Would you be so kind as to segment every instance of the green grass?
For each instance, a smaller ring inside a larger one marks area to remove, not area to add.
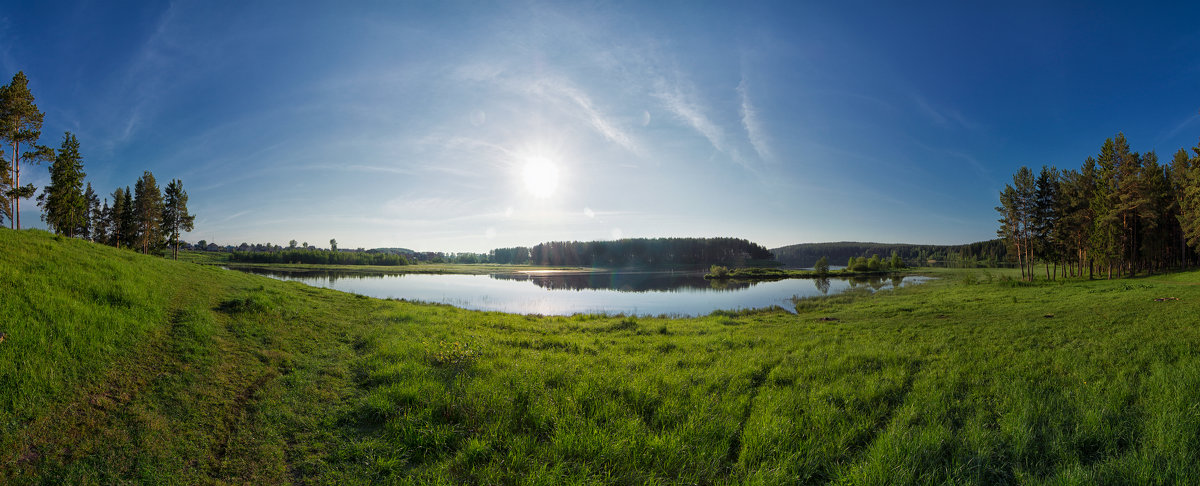
[[[31,231],[0,231],[0,331],[10,335],[0,346],[0,482],[37,483],[491,483],[757,483],[925,484],[930,483],[1200,483],[1200,272],[1112,281],[1017,282],[1008,271],[939,271],[936,282],[873,294],[861,292],[797,301],[798,315],[782,311],[720,312],[693,320],[599,316],[529,317],[365,298],[188,263],[172,262]]]
[[[180,249],[177,256],[178,261],[203,264],[218,265],[225,265],[229,263],[229,253],[204,251],[184,250]],[[168,258],[171,254],[167,253]]]

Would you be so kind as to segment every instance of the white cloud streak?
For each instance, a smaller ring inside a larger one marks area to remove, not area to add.
[[[773,157],[768,138],[763,127],[756,108],[752,103],[749,97],[746,78],[744,76],[736,89],[740,97],[741,103],[740,107],[742,123],[751,144],[761,159],[765,161],[772,161]]]
[[[563,78],[556,78],[544,77],[531,85],[531,91],[544,98],[562,105],[570,106],[576,108],[593,129],[608,140],[635,154],[640,154],[640,150],[629,134],[615,122],[599,111],[590,97],[582,90]]]
[[[108,143],[110,151],[112,146],[125,143],[131,140],[145,120],[145,113],[158,101],[165,79],[165,73],[170,71],[165,68],[171,63],[171,56],[166,53],[176,44],[170,38],[170,26],[175,16],[176,5],[170,4],[161,16],[153,32],[142,45],[136,56],[124,72],[124,86],[135,88],[128,92],[131,97],[131,107],[128,111],[120,135]]]
[[[1188,117],[1175,126],[1174,128],[1166,132],[1165,134],[1158,137],[1158,141],[1161,141],[1165,139],[1174,137],[1194,122],[1200,119],[1200,114],[1195,114]]]
[[[243,210],[216,221],[219,224],[228,222],[232,220],[248,214],[250,214],[254,211],[248,210]]]
[[[961,113],[953,109],[935,107],[931,104],[924,97],[917,95],[913,95],[912,98],[919,109],[923,113],[938,125],[947,127],[953,125],[970,130],[979,130],[979,125],[963,116]]]
[[[665,79],[659,78],[655,83],[655,96],[662,101],[667,109],[707,139],[714,148],[723,153],[728,153],[723,131],[705,115],[703,107],[691,96],[685,93],[679,85],[669,85]]]
[[[477,83],[499,87],[505,90],[533,96],[546,103],[583,120],[597,133],[609,141],[636,155],[641,155],[642,151],[632,135],[618,122],[602,111],[595,100],[583,89],[564,76],[552,74],[544,74],[535,78],[520,75],[503,64],[492,61],[463,64],[452,70],[451,80],[462,82]]]

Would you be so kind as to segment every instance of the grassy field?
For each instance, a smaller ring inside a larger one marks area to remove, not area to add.
[[[0,348],[0,483],[137,483],[619,483],[808,483],[895,484],[934,483],[1200,483],[1200,272],[1122,280],[1020,284],[994,271],[942,271],[933,283],[873,294],[861,292],[796,301],[797,311],[719,313],[691,320],[599,316],[541,317],[465,311],[449,307],[371,299],[189,263],[167,261],[32,231],[0,231],[0,331],[8,334]]]

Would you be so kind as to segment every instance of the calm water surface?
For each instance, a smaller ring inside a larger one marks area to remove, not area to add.
[[[585,313],[698,316],[721,310],[751,309],[778,306],[788,310],[793,310],[792,296],[830,295],[857,287],[879,290],[920,283],[929,277],[794,279],[764,282],[704,280],[702,272],[611,272],[589,273],[563,272],[533,272],[510,275],[449,275],[415,274],[374,275],[345,272],[321,271],[286,272],[239,268],[238,270],[373,297],[448,304],[468,309],[524,314],[563,315]]]

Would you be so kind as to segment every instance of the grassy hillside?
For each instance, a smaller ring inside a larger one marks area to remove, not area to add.
[[[985,272],[951,274],[934,283],[874,295],[863,293],[797,301],[798,315],[778,310],[681,319],[584,316],[528,317],[364,298],[182,262],[171,262],[30,231],[0,231],[0,332],[8,333],[0,352],[0,482],[101,483],[128,481],[155,483],[570,483],[848,482],[852,483],[1143,482],[1192,483],[1200,481],[1200,328],[1200,272],[1118,281],[1019,284]]]

